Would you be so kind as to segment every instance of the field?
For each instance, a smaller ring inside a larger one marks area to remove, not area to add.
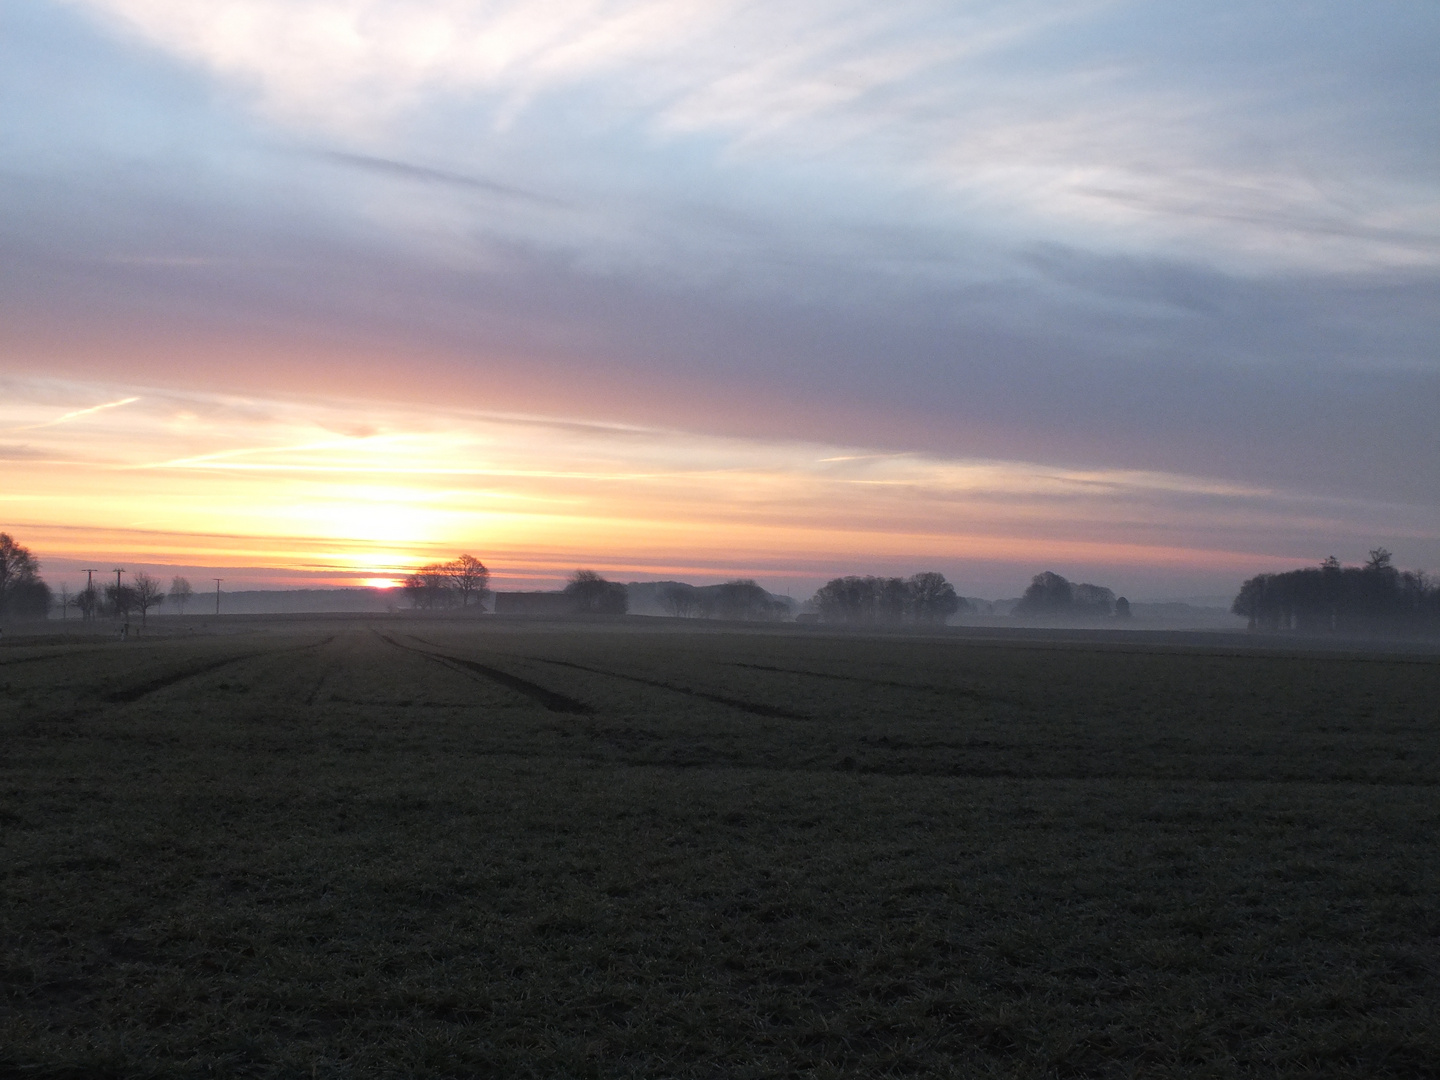
[[[859,636],[793,628],[729,631],[644,619],[558,624],[339,617],[309,620],[169,622],[145,640],[7,638],[0,650],[0,1072],[35,1076],[1097,1076],[1440,1076],[1440,662],[1432,655],[1371,655],[1056,635]]]

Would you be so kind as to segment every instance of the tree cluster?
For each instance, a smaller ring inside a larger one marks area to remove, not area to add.
[[[1317,566],[1276,574],[1261,574],[1244,582],[1232,606],[1232,613],[1247,618],[1251,629],[1366,633],[1405,630],[1434,632],[1440,629],[1440,583],[1432,583],[1423,572],[1400,571],[1393,566],[1391,552],[1377,547],[1363,567],[1343,566],[1332,556]]]
[[[625,614],[628,610],[628,595],[625,585],[607,580],[595,571],[582,569],[575,572],[563,592],[570,599],[573,611],[578,614]]]
[[[1024,617],[1056,617],[1101,618],[1117,615],[1127,619],[1130,614],[1129,601],[1122,597],[1117,600],[1113,591],[1107,588],[1085,583],[1073,583],[1057,573],[1046,571],[1034,577],[1014,610],[1014,614]]]
[[[957,595],[952,585],[938,572],[922,572],[907,579],[898,577],[850,576],[833,579],[816,592],[814,602],[823,621],[836,623],[885,624],[943,624],[950,615],[968,608],[967,602]]]
[[[408,575],[404,580],[402,589],[413,608],[429,610],[469,606],[472,600],[483,610],[485,598],[488,594],[489,571],[482,562],[467,553],[450,562],[430,564]]]
[[[671,614],[681,617],[695,617],[745,621],[774,621],[782,619],[789,613],[789,605],[783,600],[776,600],[753,579],[736,579],[716,586],[698,587],[678,582],[668,585],[661,594],[661,601]]]
[[[98,592],[92,588],[80,591],[73,602],[86,618],[98,615],[127,619],[131,614],[139,612],[143,626],[147,623],[149,609],[160,607],[167,599],[167,594],[159,581],[144,572],[137,572],[129,584],[108,585]],[[186,579],[176,578],[177,583]]]
[[[51,602],[51,590],[39,576],[40,563],[26,547],[17,543],[9,534],[0,532],[0,619],[20,619],[47,618]]]

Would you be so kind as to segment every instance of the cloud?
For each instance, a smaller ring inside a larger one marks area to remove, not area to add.
[[[973,560],[1134,565],[1225,575],[1340,543],[1359,548],[1383,540],[1399,552],[1440,551],[1440,520],[1431,508],[1325,498],[1158,470],[1084,469],[1034,461],[962,459],[806,441],[721,437],[677,429],[606,425],[460,409],[416,409],[351,399],[243,398],[140,388],[133,409],[103,412],[83,428],[45,430],[34,445],[47,456],[13,479],[4,496],[8,516],[40,529],[149,530],[188,550],[203,537],[244,537],[228,557],[255,566],[260,551],[281,571],[326,563],[372,569],[423,561],[437,551],[482,543],[517,567],[535,570],[546,560],[582,561],[594,557],[674,567],[731,554],[730,571],[780,564],[823,572],[924,558],[958,568]],[[84,400],[98,388],[52,380],[11,380],[0,420],[66,396]],[[87,461],[67,465],[60,449]]]
[[[75,0],[144,38],[255,92],[264,113],[279,122],[354,143],[339,152],[379,169],[408,160],[414,131],[448,135],[447,160],[408,174],[442,180],[471,176],[473,162],[532,143],[529,154],[585,155],[579,169],[557,168],[557,177],[604,176],[611,189],[626,173],[620,156],[639,153],[663,172],[630,179],[631,195],[653,203],[653,185],[664,175],[664,148],[689,141],[718,144],[718,163],[738,181],[747,171],[780,171],[815,191],[841,191],[872,213],[902,191],[909,196],[912,220],[994,236],[1038,237],[1119,251],[1182,250],[1233,270],[1379,268],[1440,263],[1440,205],[1433,180],[1434,156],[1417,158],[1403,140],[1377,146],[1364,109],[1404,111],[1429,85],[1368,68],[1357,39],[1397,57],[1435,30],[1422,10],[1355,25],[1339,6],[1299,33],[1286,22],[1290,52],[1280,60],[1254,54],[1236,22],[1258,40],[1277,29],[1273,14],[1226,4],[1197,16],[1183,6],[1099,2],[946,3],[924,0],[878,6],[811,2],[757,6],[739,0],[577,0],[538,5],[457,0]],[[1334,82],[1347,79],[1356,92],[1335,104]],[[594,200],[607,194],[592,185],[571,195]]]
[[[373,156],[335,151],[316,151],[316,157],[335,164],[397,179],[449,186],[506,198],[545,203],[555,203],[552,199],[490,180]]]

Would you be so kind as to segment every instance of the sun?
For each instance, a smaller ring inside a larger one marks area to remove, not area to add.
[[[363,579],[361,583],[363,586],[378,589],[384,589],[398,587],[401,583],[398,579],[377,577]]]

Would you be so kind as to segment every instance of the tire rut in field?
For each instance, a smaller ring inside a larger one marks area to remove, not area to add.
[[[96,654],[107,650],[103,648],[87,648],[79,650],[49,653],[38,656],[23,657],[0,662],[0,668],[8,667],[23,664],[70,658]]]
[[[756,703],[638,676],[589,667],[571,662],[534,657],[526,657],[531,661],[561,666],[675,692],[720,704],[762,717],[814,721],[815,717],[773,706]]]
[[[394,647],[415,653],[442,664],[466,672],[480,675],[537,702],[550,711],[571,714],[589,714],[592,710],[587,704],[514,675],[472,660],[404,645],[381,633],[380,638]]]
[[[914,684],[897,681],[786,668],[742,662],[729,662],[728,666],[771,672],[801,675],[815,678],[854,682],[872,685],[896,688],[927,691],[949,696],[954,696],[977,700],[987,700],[986,696],[978,691],[962,687],[947,687],[925,684]]]
[[[322,647],[334,640],[333,636],[317,643],[289,648],[263,650],[221,658],[161,676],[143,683],[113,691],[102,697],[108,703],[131,703],[175,684],[220,668],[255,658]]]

